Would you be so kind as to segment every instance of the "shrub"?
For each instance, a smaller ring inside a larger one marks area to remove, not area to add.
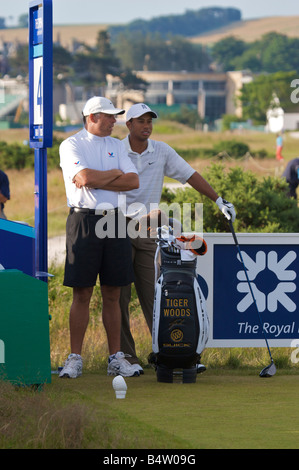
[[[0,144],[0,167],[8,169],[16,169],[20,170],[26,167],[30,167],[34,165],[34,153],[32,149],[25,145],[17,144],[19,143],[12,144],[8,144],[2,141]]]
[[[270,154],[264,149],[259,149],[254,151],[250,150],[250,153],[252,157],[261,159],[268,158],[273,158],[275,157],[274,153]]]
[[[26,168],[34,168],[35,161],[34,156],[34,149],[30,148],[29,145],[22,144],[16,143],[9,144],[1,140],[0,145],[0,168],[9,169],[15,169],[20,170]],[[58,168],[60,163],[59,154],[59,147],[61,140],[54,138],[52,147],[47,149],[47,164],[49,169]]]
[[[222,164],[212,164],[203,174],[204,178],[208,181],[219,195],[234,204],[237,216],[234,226],[236,231],[242,232],[287,233],[299,233],[299,209],[296,201],[286,196],[287,185],[284,179],[269,177],[259,180],[252,171],[244,171],[239,167],[232,168],[226,171]],[[208,198],[200,194],[193,188],[177,189],[173,198],[164,190],[162,194],[162,201],[169,203],[176,202],[182,206],[183,203],[192,203],[193,215],[194,216],[194,203],[203,203],[203,232],[230,232],[229,226],[226,219],[221,213],[216,205]]]
[[[218,154],[219,153],[226,152],[230,157],[235,158],[242,158],[248,151],[249,153],[249,146],[245,143],[234,140],[228,140],[226,141],[220,141],[216,144],[215,144],[213,148],[214,152]]]
[[[213,157],[215,153],[213,149],[202,148],[198,148],[184,149],[175,148],[175,151],[183,158],[187,161],[191,161],[198,158],[202,158],[205,159]]]

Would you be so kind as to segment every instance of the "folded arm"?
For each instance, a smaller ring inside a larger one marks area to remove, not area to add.
[[[122,175],[115,179],[110,183],[103,187],[102,189],[113,191],[128,191],[139,188],[139,178],[137,174],[132,172],[130,173],[122,174]]]
[[[86,187],[92,189],[101,189],[113,191],[126,191],[138,188],[139,186],[139,179],[137,174],[133,173],[129,173],[125,174],[120,169],[114,169],[105,171],[101,171],[89,169],[84,169],[77,173],[73,179],[73,183],[79,188]]]

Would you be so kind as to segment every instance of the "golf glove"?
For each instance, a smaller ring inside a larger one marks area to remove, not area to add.
[[[230,203],[224,199],[223,200],[220,196],[216,201],[216,203],[218,207],[228,220],[232,220],[233,223],[235,221],[236,215],[235,209],[232,203]]]

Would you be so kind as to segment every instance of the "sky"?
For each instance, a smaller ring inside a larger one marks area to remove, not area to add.
[[[147,20],[158,16],[176,14],[183,14],[186,9],[191,10],[197,10],[201,8],[216,6],[221,7],[234,7],[240,9],[244,20],[270,16],[294,16],[299,15],[299,2],[295,0],[219,0],[212,1],[190,0],[152,0],[148,1],[142,0],[84,0],[53,0],[53,16],[54,24],[58,25],[65,24],[124,24],[139,18]],[[6,23],[7,27],[16,25],[20,15],[28,12],[30,0],[0,0],[0,17],[6,18]]]

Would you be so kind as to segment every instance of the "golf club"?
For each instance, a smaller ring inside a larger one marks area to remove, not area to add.
[[[270,365],[265,367],[260,373],[259,376],[263,378],[266,377],[272,377],[276,372],[276,367],[274,363],[268,342],[263,325],[263,324],[260,313],[258,309],[256,300],[254,296],[250,281],[248,275],[246,267],[244,262],[236,235],[234,230],[232,221],[230,220],[229,219],[229,223],[232,235],[239,254],[240,259],[242,264],[251,294],[257,311],[259,320],[267,347],[271,361]]]

